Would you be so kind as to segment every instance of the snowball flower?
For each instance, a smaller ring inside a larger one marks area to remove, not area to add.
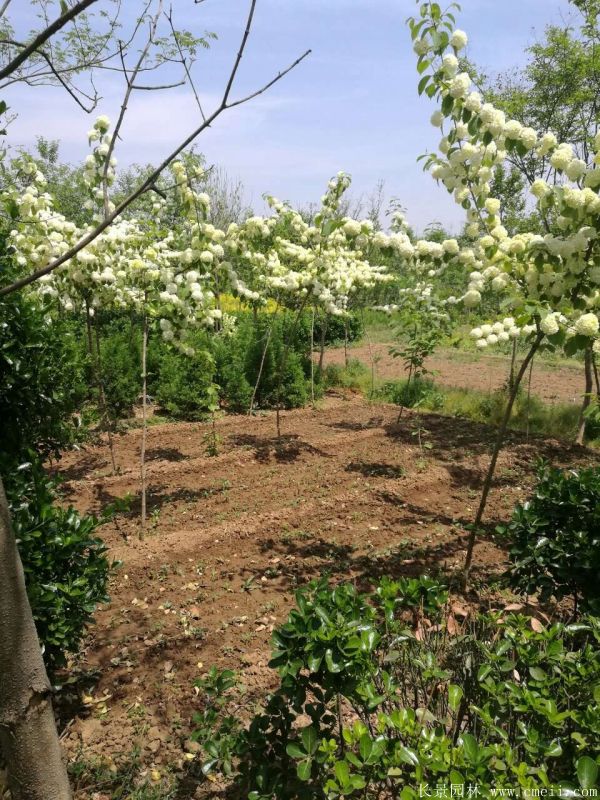
[[[478,340],[477,340],[476,344],[477,348],[481,349],[485,349],[488,345],[488,343],[486,339],[482,338]]]
[[[435,127],[441,127],[444,120],[444,116],[440,110],[436,110],[431,117],[431,124]]]
[[[543,333],[549,336],[556,334],[559,330],[559,325],[555,315],[553,314],[549,314],[541,321],[540,326]]]
[[[567,177],[572,181],[576,181],[583,177],[586,172],[586,164],[583,160],[579,159],[575,159],[567,166],[566,171]]]
[[[481,302],[481,295],[479,291],[475,289],[471,289],[467,291],[463,298],[463,302],[465,306],[469,308],[478,306]]]
[[[106,132],[110,127],[110,119],[105,115],[101,115],[95,120],[94,126],[98,131],[102,132]]]
[[[467,96],[471,83],[471,79],[468,73],[462,72],[457,75],[451,82],[449,92],[452,97],[457,98],[463,98]]]
[[[592,313],[588,313],[581,316],[576,322],[575,327],[577,334],[588,337],[595,337],[600,328],[600,324],[597,316]]]
[[[571,146],[567,144],[561,144],[554,152],[551,157],[550,160],[551,165],[556,169],[564,172],[574,158],[573,150]]]
[[[544,197],[551,192],[550,186],[542,179],[536,179],[532,184],[530,190],[533,195],[539,199]]]
[[[450,44],[457,50],[461,50],[465,48],[468,42],[468,36],[463,30],[457,29],[452,33],[450,40]]]
[[[488,198],[485,203],[485,207],[489,214],[493,215],[493,216],[497,215],[500,209],[500,200],[493,198]]]
[[[453,77],[458,72],[459,62],[455,55],[449,53],[444,56],[442,61],[443,63],[443,68],[445,72],[449,77]]]

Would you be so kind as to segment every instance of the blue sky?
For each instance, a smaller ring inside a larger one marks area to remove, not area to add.
[[[369,193],[380,178],[385,181],[386,195],[399,198],[408,211],[409,220],[418,230],[434,220],[458,231],[462,215],[448,195],[415,162],[419,154],[435,147],[438,137],[428,121],[433,109],[431,101],[418,97],[414,56],[404,19],[417,8],[412,0],[258,0],[255,24],[234,94],[242,94],[260,85],[310,47],[313,55],[267,94],[222,116],[197,142],[209,161],[220,165],[245,184],[248,201],[260,212],[263,208],[262,194],[266,192],[301,205],[319,198],[329,177],[342,168],[353,175],[353,194]],[[540,36],[547,23],[563,24],[571,12],[568,0],[464,0],[457,23],[470,34],[468,55],[490,74],[524,63],[524,48]],[[198,111],[188,87],[162,92],[140,92],[134,97],[117,154],[121,164],[157,161],[197,123]],[[86,133],[91,121],[63,92],[55,89],[19,87],[3,94],[19,117],[9,130],[11,144],[32,145],[37,134],[62,139],[62,157],[75,163],[87,153]],[[201,53],[195,68],[196,82],[207,108],[217,100],[239,41],[247,7],[245,0],[207,0],[197,5],[191,0],[173,0],[176,23],[197,33],[211,29],[219,37],[208,52]],[[97,111],[116,118],[122,86],[115,75],[98,83],[104,98]],[[16,29],[27,28],[30,3],[18,0],[11,17]],[[126,0],[127,10],[139,7],[138,0]]]

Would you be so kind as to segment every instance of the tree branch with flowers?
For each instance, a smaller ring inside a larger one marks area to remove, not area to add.
[[[419,16],[408,19],[420,77],[419,89],[440,105],[430,120],[443,134],[437,152],[425,156],[425,166],[436,180],[443,184],[465,211],[468,235],[473,243],[467,250],[471,272],[468,287],[461,299],[465,308],[477,308],[486,292],[495,292],[508,318],[471,331],[481,350],[512,337],[525,341],[527,353],[515,377],[484,482],[480,503],[470,532],[465,563],[465,579],[470,573],[474,550],[514,401],[526,369],[538,350],[563,348],[566,354],[600,350],[600,290],[600,245],[597,232],[600,225],[600,165],[600,136],[596,137],[590,162],[578,158],[571,144],[559,141],[552,131],[537,131],[511,118],[473,90],[470,73],[460,70],[459,56],[468,43],[467,35],[456,27],[456,3],[444,12],[438,3],[419,0]],[[500,200],[491,196],[491,180],[495,166],[503,164],[512,152],[535,160],[548,159],[558,178],[553,184],[538,178],[531,186],[531,193],[540,213],[561,233],[541,235],[533,232],[510,236],[499,220]]]

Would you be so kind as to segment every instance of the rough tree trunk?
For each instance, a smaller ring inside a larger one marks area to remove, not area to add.
[[[14,800],[70,800],[71,794],[66,770],[62,757],[51,701],[51,686],[46,672],[26,590],[23,570],[12,529],[4,488],[0,480],[0,750],[7,765],[10,789]]]

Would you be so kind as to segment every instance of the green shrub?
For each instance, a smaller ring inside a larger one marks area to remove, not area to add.
[[[364,335],[364,326],[361,317],[357,314],[351,313],[346,316],[342,316],[330,314],[326,315],[325,344],[327,346],[338,345],[344,342],[346,330],[348,343],[360,340]],[[320,346],[324,321],[323,315],[317,314],[315,317],[314,336],[315,347]],[[308,335],[310,335],[310,331],[311,317],[307,313],[304,317],[304,326],[308,328]]]
[[[497,530],[511,543],[510,557],[512,564],[509,575],[511,585],[522,593],[530,594],[538,591],[543,601],[554,595],[557,599],[570,595],[585,609],[600,613],[600,468],[563,470],[550,468],[543,464],[538,471],[538,481],[533,495],[526,503],[517,505],[510,523]]]
[[[86,379],[86,359],[80,355],[77,329],[66,319],[56,319],[49,325],[44,318],[50,309],[37,307],[24,293],[16,292],[0,299],[0,439],[3,456],[17,464],[31,447],[44,456],[53,454],[82,437],[83,431],[76,423],[76,416],[87,396]]]
[[[216,364],[215,382],[219,385],[222,402],[230,409],[242,412],[248,410],[255,386],[256,390],[254,406],[258,408],[274,408],[279,397],[282,407],[292,408],[304,405],[308,398],[308,377],[310,373],[310,362],[308,356],[308,339],[300,321],[295,325],[294,320],[273,315],[262,315],[240,314],[234,334],[226,337],[216,337],[212,345]],[[284,367],[280,388],[278,388],[279,370]]]
[[[141,362],[141,336],[138,326],[132,324],[130,319],[126,317],[124,326],[102,327],[100,338],[101,373],[108,412],[112,420],[131,416],[135,405],[142,391]]]
[[[273,635],[274,651],[270,666],[279,673],[279,687],[245,726],[240,721],[239,697],[232,697],[233,674],[213,671],[197,684],[204,698],[204,708],[195,716],[197,741],[202,745],[203,773],[218,771],[231,778],[239,794],[252,800],[285,800],[398,797],[405,800],[426,796],[451,796],[452,785],[465,796],[489,797],[499,787],[532,791],[544,787],[594,788],[600,755],[600,620],[590,616],[577,625],[530,626],[531,620],[522,615],[489,613],[461,624],[447,612],[447,590],[429,578],[381,581],[374,594],[361,594],[352,585],[329,586],[322,581],[296,594],[297,606]],[[446,787],[447,795],[435,794],[439,786]]]
[[[215,368],[213,356],[205,350],[196,350],[195,356],[186,356],[174,351],[165,352],[160,364],[156,396],[157,404],[172,417],[191,420],[201,419],[212,409],[214,402],[214,386],[213,381]]]
[[[434,382],[430,379],[424,378],[417,378],[410,381],[406,380],[388,382],[381,388],[381,394],[391,402],[399,406],[411,408],[426,404],[428,408],[432,408],[439,403],[436,399],[439,394],[436,390]],[[443,406],[443,396],[442,401]]]
[[[326,387],[354,389],[362,391],[367,391],[370,386],[371,376],[371,371],[365,364],[357,359],[350,358],[347,365],[331,364],[325,367],[322,384]]]
[[[53,671],[64,664],[68,653],[75,653],[93,617],[96,606],[108,600],[106,592],[110,569],[106,555],[107,549],[103,542],[94,536],[95,529],[104,521],[88,515],[80,515],[74,508],[58,505],[55,483],[46,476],[38,461],[22,465],[7,478],[6,487],[14,531],[24,569],[28,595],[39,637],[44,649],[44,659],[49,670]]]

